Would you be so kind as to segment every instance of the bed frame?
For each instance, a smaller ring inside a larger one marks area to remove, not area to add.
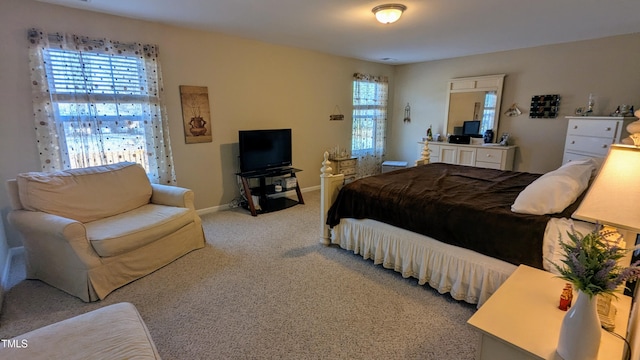
[[[325,151],[321,169],[321,186],[320,222],[321,238],[320,242],[324,245],[330,245],[331,241],[331,230],[327,224],[326,226],[327,217],[327,213],[331,205],[335,200],[341,187],[344,183],[344,174],[340,174],[334,175],[332,172],[333,170],[330,165],[331,163],[328,159],[329,153]]]

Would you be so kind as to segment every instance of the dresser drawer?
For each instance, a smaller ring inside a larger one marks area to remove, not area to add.
[[[501,169],[501,165],[500,163],[488,162],[476,161],[475,166],[479,168],[485,168],[496,169],[500,170]]]
[[[568,151],[564,153],[563,160],[563,164],[565,164],[572,161],[581,160],[588,158],[594,158],[601,157],[595,154],[577,153],[570,152]]]
[[[356,165],[356,159],[350,159],[346,160],[340,160],[339,162],[339,166],[342,168],[355,167]]]
[[[351,166],[353,167],[343,168],[342,169],[341,167],[340,172],[346,176],[353,175],[356,173],[356,169],[355,166]]]
[[[608,152],[610,147],[613,143],[614,138],[588,137],[584,136],[568,135],[566,142],[566,147],[565,151],[573,150],[575,152],[586,152],[600,155],[605,156]]]
[[[576,119],[571,119],[569,122],[567,131],[568,135],[576,135],[598,137],[614,139],[616,135],[619,122],[618,120],[598,120]]]
[[[431,153],[432,154],[441,152],[440,151],[440,149],[441,145],[437,144],[429,143],[428,146]],[[421,150],[422,152],[422,149]]]
[[[496,149],[482,148],[478,148],[476,158],[476,162],[490,163],[501,164],[503,160],[504,152],[503,150]],[[487,166],[482,166],[485,167]]]

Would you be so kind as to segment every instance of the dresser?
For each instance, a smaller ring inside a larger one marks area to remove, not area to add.
[[[563,164],[573,160],[589,157],[605,157],[608,153],[610,145],[616,143],[620,143],[621,139],[627,137],[626,125],[638,119],[634,117],[602,117],[598,116],[578,117],[569,116],[567,132],[563,157]]]
[[[330,158],[329,161],[331,161],[331,166],[333,170],[333,174],[344,174],[344,179],[345,183],[351,182],[356,179],[356,175],[357,157],[349,157],[347,158],[334,159]]]
[[[446,163],[504,170],[513,170],[513,165],[517,146],[479,145],[457,144],[453,144],[441,142],[429,142],[428,146],[430,150],[430,162],[441,162]],[[419,142],[420,152],[421,152],[425,142]]]

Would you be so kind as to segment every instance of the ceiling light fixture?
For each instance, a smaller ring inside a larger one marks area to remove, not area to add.
[[[385,4],[374,7],[372,11],[375,15],[377,20],[381,23],[386,24],[394,23],[400,18],[402,14],[407,8],[405,5],[399,4]]]

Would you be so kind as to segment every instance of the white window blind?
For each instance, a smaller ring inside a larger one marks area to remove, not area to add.
[[[57,95],[82,93],[100,95],[107,95],[112,94],[141,96],[143,87],[141,80],[143,73],[142,62],[139,58],[127,56],[112,56],[93,53],[51,49],[46,49],[44,54],[49,81],[50,91]]]

